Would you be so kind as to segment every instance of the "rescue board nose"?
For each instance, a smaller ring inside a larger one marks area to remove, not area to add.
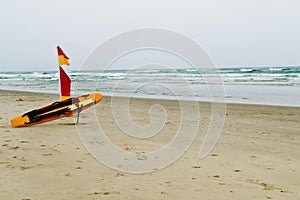
[[[95,105],[96,104],[101,101],[102,97],[103,97],[102,94],[98,93],[93,93],[92,95],[95,101]]]

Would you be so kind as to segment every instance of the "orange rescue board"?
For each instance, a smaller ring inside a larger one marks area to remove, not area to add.
[[[71,98],[64,100],[55,102],[51,104],[32,110],[21,115],[11,119],[11,125],[14,127],[24,127],[42,123],[54,120],[72,115],[72,114],[80,112],[100,102],[102,98],[102,94],[98,93],[94,93]]]

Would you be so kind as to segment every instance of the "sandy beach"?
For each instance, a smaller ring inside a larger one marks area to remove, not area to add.
[[[171,165],[161,170],[145,174],[133,174],[121,172],[110,168],[100,163],[87,151],[79,138],[73,118],[66,118],[26,128],[12,128],[8,120],[27,111],[50,103],[59,99],[59,95],[22,92],[0,91],[0,199],[138,199],[285,199],[300,199],[300,175],[300,107],[285,107],[231,104],[227,105],[226,119],[222,134],[217,144],[211,153],[204,159],[198,159],[198,152],[210,119],[210,103],[199,103],[201,110],[201,121],[197,136],[192,145],[182,157]],[[133,99],[130,103],[133,120],[138,124],[145,125],[150,122],[147,116],[149,107],[153,104],[162,104],[169,115],[168,121],[161,134],[144,143],[124,135],[115,124],[111,110],[110,97],[105,97],[96,107],[98,119],[110,140],[122,149],[133,152],[148,151],[158,148],[172,139],[179,120],[177,113],[179,109],[178,102],[166,100]],[[88,111],[82,113],[79,126],[87,125],[90,119]]]

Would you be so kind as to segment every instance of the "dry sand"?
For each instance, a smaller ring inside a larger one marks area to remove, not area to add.
[[[66,118],[47,123],[25,128],[12,128],[8,120],[33,108],[42,106],[58,99],[57,95],[20,92],[1,91],[0,110],[0,199],[240,199],[300,199],[300,108],[231,104],[227,106],[226,120],[221,137],[210,155],[201,160],[197,156],[205,132],[209,122],[210,111],[208,103],[200,103],[201,111],[201,121],[198,135],[191,147],[183,156],[172,165],[161,170],[145,174],[132,174],[116,171],[105,166],[96,160],[84,147],[80,140],[73,122],[73,118]],[[135,152],[151,150],[158,148],[172,139],[174,131],[177,127],[179,121],[178,112],[179,107],[176,101],[136,99],[130,102],[133,120],[138,124],[145,125],[149,122],[148,109],[153,103],[162,104],[170,116],[161,135],[152,138],[151,143],[135,140],[125,135],[117,128],[111,113],[110,98],[105,97],[96,107],[97,115],[103,128],[111,140],[122,149]],[[90,119],[87,112],[82,112],[80,127],[88,124]]]

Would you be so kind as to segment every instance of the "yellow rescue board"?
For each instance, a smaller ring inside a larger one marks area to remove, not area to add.
[[[54,120],[72,115],[72,114],[80,112],[100,102],[102,98],[102,94],[98,93],[94,93],[71,98],[65,99],[67,100],[58,101],[48,105],[32,110],[21,115],[11,119],[11,125],[14,127],[24,127],[42,123]]]

